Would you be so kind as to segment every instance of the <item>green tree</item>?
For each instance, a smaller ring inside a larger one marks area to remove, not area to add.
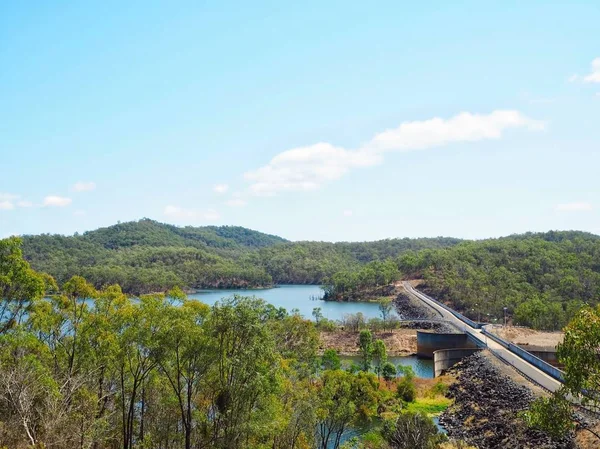
[[[359,345],[361,357],[361,364],[362,370],[367,371],[371,370],[371,366],[373,354],[373,340],[372,333],[368,330],[364,330],[360,332],[359,339]]]
[[[140,297],[139,302],[135,303],[130,302],[120,309],[115,323],[119,340],[119,352],[115,358],[118,374],[119,395],[120,399],[119,404],[121,415],[122,439],[123,449],[132,449],[134,445],[136,416],[140,416],[140,428],[144,429],[144,411],[146,407],[144,397],[146,383],[157,366],[157,362],[154,352],[159,341],[155,338],[156,333],[160,328],[165,311],[164,306],[164,295],[149,295]]]
[[[318,327],[323,318],[322,309],[319,307],[316,308],[313,308],[312,312],[312,316],[315,318],[315,322]]]
[[[531,403],[528,411],[524,413],[524,418],[528,426],[539,429],[547,433],[554,438],[558,439],[562,438],[574,429],[573,417],[574,417],[572,406],[564,397],[561,392],[549,397],[542,397],[538,398]]]
[[[372,374],[364,373],[357,375],[342,370],[324,371],[320,379],[318,394],[317,421],[317,441],[319,449],[339,449],[342,436],[351,424],[371,413],[376,406],[377,386]]]
[[[395,379],[397,372],[396,368],[391,362],[387,362],[383,365],[382,370],[382,375],[385,380],[388,381]]]
[[[594,308],[585,306],[566,327],[563,343],[558,346],[557,354],[564,367],[564,392],[578,398],[583,405],[596,411],[600,411],[600,360],[598,356],[598,349],[600,345],[600,306]]]
[[[29,263],[24,260],[21,248],[22,239],[15,237],[0,240],[0,335],[16,325],[23,315],[28,313],[30,308],[44,295],[46,287],[43,277],[30,268]]]
[[[387,352],[385,344],[383,340],[377,338],[373,345],[372,357],[374,362],[375,367],[375,371],[379,379],[382,374],[382,370],[383,366],[387,363]]]
[[[185,442],[185,449],[192,449],[192,432],[194,428],[193,415],[198,411],[194,401],[202,387],[213,360],[209,341],[206,335],[203,325],[209,311],[209,306],[196,301],[188,301],[181,291],[176,298],[183,304],[177,307],[168,307],[163,318],[165,322],[160,326],[158,334],[159,346],[155,352],[156,361],[172,389],[178,402]],[[170,298],[176,297],[171,293]]]
[[[274,339],[265,323],[265,302],[257,299],[235,296],[213,306],[208,324],[210,333],[215,345],[215,376],[211,383],[213,389],[212,398],[212,408],[215,416],[205,424],[211,427],[212,443],[214,448],[233,449],[248,447],[248,439],[259,429],[265,429],[272,418],[273,411],[268,400],[278,386],[280,364],[275,345]]]
[[[397,396],[405,402],[414,402],[416,398],[416,388],[414,383],[414,379],[415,375],[414,370],[409,366],[398,366],[397,370],[402,376],[397,384]]]
[[[341,368],[341,363],[340,358],[336,350],[330,349],[326,349],[321,358],[321,367],[325,370],[337,370]]]
[[[385,331],[386,327],[386,326],[389,319],[393,311],[393,305],[391,301],[389,300],[383,300],[379,302],[379,309],[381,317],[383,322],[383,327]]]

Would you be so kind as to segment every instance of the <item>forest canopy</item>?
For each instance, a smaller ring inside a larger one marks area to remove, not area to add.
[[[421,278],[425,282],[419,287],[438,299],[445,301],[474,319],[502,319],[505,307],[516,324],[542,329],[557,330],[562,328],[584,304],[597,304],[600,299],[600,237],[589,233],[565,232],[532,233],[482,241],[464,242],[450,248],[404,253],[398,257],[398,268],[405,277]]]
[[[353,270],[369,262],[394,258],[403,252],[446,247],[458,243],[459,239],[445,238],[419,239],[395,239],[361,243],[291,242],[279,237],[235,226],[179,227],[145,219],[135,222],[124,223],[72,236],[52,235],[24,236],[23,253],[34,269],[51,274],[60,285],[74,275],[83,276],[97,288],[118,283],[126,293],[137,294],[168,290],[174,286],[190,289],[209,287],[226,288],[267,286],[276,283],[317,284],[341,270]]]
[[[188,290],[210,287],[217,288],[262,287],[274,284],[324,284],[327,298],[338,300],[358,299],[366,289],[376,296],[380,287],[399,279],[423,279],[422,289],[474,319],[485,321],[503,320],[505,310],[513,323],[541,329],[561,329],[582,305],[599,303],[600,295],[600,237],[589,233],[574,231],[531,233],[478,241],[463,241],[452,238],[391,239],[372,242],[291,242],[279,237],[239,227],[179,227],[145,219],[67,237],[58,235],[24,236],[23,253],[34,269],[51,274],[60,286],[74,275],[82,276],[98,289],[116,283],[128,294],[164,292],[175,286]]]
[[[0,447],[63,449],[141,449],[145,448],[286,449],[396,449],[395,440],[417,439],[428,447],[437,449],[444,438],[427,415],[405,410],[408,403],[416,402],[416,390],[410,370],[398,380],[396,367],[387,361],[385,344],[366,330],[361,331],[361,366],[342,367],[336,352],[319,357],[317,325],[296,313],[277,308],[255,297],[228,296],[212,306],[188,298],[177,286],[168,292],[128,297],[117,284],[98,289],[78,275],[58,287],[49,276],[34,271],[22,257],[19,237],[0,241]],[[360,440],[370,441],[368,446],[347,434],[360,426],[370,428]],[[436,394],[435,385],[424,393],[429,399]]]

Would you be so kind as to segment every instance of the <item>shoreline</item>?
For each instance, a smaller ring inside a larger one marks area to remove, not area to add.
[[[396,329],[392,331],[381,331],[373,332],[373,338],[383,340],[386,346],[387,356],[398,357],[412,356],[417,354],[417,348],[416,329]],[[341,356],[358,356],[360,352],[359,341],[360,332],[339,330],[333,331],[321,331],[319,334],[320,345],[318,351],[321,355],[326,350],[334,349]]]

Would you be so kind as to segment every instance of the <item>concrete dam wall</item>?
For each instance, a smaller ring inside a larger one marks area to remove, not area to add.
[[[464,333],[458,333],[444,334],[421,331],[417,331],[417,354],[419,357],[430,358],[430,359],[434,357],[434,352],[443,349],[472,349],[477,348],[476,344]]]
[[[464,358],[469,356],[481,350],[480,348],[459,348],[457,349],[445,349],[434,351],[433,355],[434,363],[434,377],[440,376],[444,370],[449,369]]]

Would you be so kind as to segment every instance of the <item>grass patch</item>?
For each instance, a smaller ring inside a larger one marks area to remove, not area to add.
[[[409,411],[416,412],[422,412],[428,415],[436,415],[442,412],[448,408],[452,401],[450,399],[443,397],[436,397],[434,398],[419,398],[414,402],[407,404],[405,409]]]

